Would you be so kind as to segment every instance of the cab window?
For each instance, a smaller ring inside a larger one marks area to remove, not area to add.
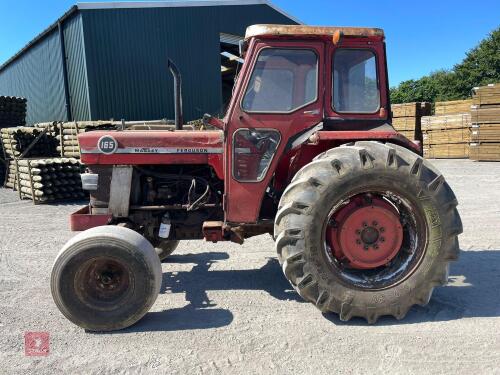
[[[378,111],[380,106],[380,95],[378,86],[377,67],[375,54],[369,50],[345,49],[339,49],[334,53],[333,64],[333,107],[336,112],[365,113],[373,113]]]
[[[243,110],[250,112],[269,112],[284,113],[291,112],[317,100],[318,70],[318,58],[314,51],[310,50],[265,48],[259,54],[241,105]]]

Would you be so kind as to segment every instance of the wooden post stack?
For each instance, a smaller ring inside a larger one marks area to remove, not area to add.
[[[473,88],[473,105],[471,110],[472,122],[472,127],[470,149],[470,158],[473,160],[496,161],[500,161],[500,83],[479,87]]]
[[[77,159],[71,158],[30,158],[28,159],[14,159],[10,160],[9,165],[8,177],[6,181],[6,186],[18,191],[21,199],[31,199],[35,204],[51,202],[70,199],[83,199],[86,195],[82,189],[80,175],[82,169],[82,165]]]
[[[414,102],[412,103],[393,104],[391,107],[393,116],[392,120],[392,124],[395,129],[406,137],[411,140],[418,140],[422,142],[421,121],[421,116],[426,116],[431,114],[431,105],[427,102]]]
[[[20,126],[25,124],[26,108],[27,99],[23,98],[4,96],[0,96],[0,129],[16,126]],[[0,140],[0,187],[3,183],[6,175],[7,161],[7,157],[4,150],[2,142]]]
[[[80,158],[80,152],[78,140],[78,134],[90,131],[101,130],[112,130],[117,128],[117,126],[121,123],[112,121],[84,121],[80,122],[62,122],[58,124],[57,137],[58,141],[57,152],[63,157],[71,157]]]
[[[49,157],[58,156],[57,149],[57,140],[52,129],[44,129],[32,127],[24,127],[6,128],[0,129],[0,134],[5,154],[7,158],[29,157]]]

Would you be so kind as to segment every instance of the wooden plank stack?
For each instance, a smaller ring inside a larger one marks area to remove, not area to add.
[[[481,87],[477,87],[473,89],[473,103],[471,111],[472,121],[472,127],[470,149],[470,158],[473,160],[496,161],[500,161],[500,83]]]
[[[424,116],[430,115],[431,111],[431,107],[430,103],[424,102],[416,102],[412,103],[395,104],[391,106],[393,116],[392,120],[392,124],[395,129],[409,139],[422,141],[421,122],[421,117]]]
[[[463,113],[469,113],[471,109],[471,106],[473,103],[472,99],[468,99],[464,100],[444,101],[439,102],[435,102],[435,106],[434,115],[447,115]]]
[[[82,189],[80,175],[82,171],[82,166],[79,160],[72,158],[31,158],[29,159],[13,159],[9,161],[9,168],[5,186],[17,190],[21,199],[31,199],[36,204],[72,199],[83,199],[86,195]]]
[[[457,114],[448,114],[432,116],[427,116],[422,118],[423,143],[424,156],[430,158],[467,158],[469,154],[470,133],[471,123],[471,117],[470,113],[461,113]]]
[[[434,158],[468,158],[469,152],[471,121],[470,107],[473,100],[454,100],[456,101],[438,102],[435,103],[435,115],[422,117],[423,147],[425,157]]]
[[[44,132],[44,129],[40,128],[21,126],[23,127],[3,128],[0,130],[0,134],[6,158],[17,158],[21,156],[28,157],[49,157],[58,156],[57,147],[58,142],[52,130],[48,129]],[[37,142],[28,150],[29,146],[38,138]],[[24,155],[22,154],[27,150],[29,151]]]

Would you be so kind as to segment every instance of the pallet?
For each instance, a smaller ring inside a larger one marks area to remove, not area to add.
[[[444,159],[453,158],[469,158],[469,144],[462,143],[464,144],[444,144],[438,145],[424,146],[423,150],[424,152],[424,157],[429,158],[446,158]]]
[[[470,159],[478,161],[500,161],[500,142],[493,143],[470,143]]]
[[[500,142],[500,121],[499,123],[483,124],[473,124],[471,130],[471,142]]]
[[[439,102],[435,102],[435,112],[434,110],[435,115],[450,115],[462,113],[466,113],[470,111],[470,107],[473,103],[473,99],[465,99],[467,100],[444,101]]]
[[[471,142],[471,132],[469,128],[461,128],[457,129],[433,130],[423,132],[423,139],[424,145],[452,144],[467,143]]]
[[[425,102],[414,102],[410,103],[406,103],[396,104],[391,105],[392,115],[393,118],[404,117],[419,117],[429,115],[431,114],[431,103]]]
[[[500,107],[486,107],[488,108],[482,107],[474,106],[471,110],[471,117],[472,123],[478,124],[487,123],[500,123]]]
[[[445,115],[425,116],[421,118],[421,127],[422,131],[438,130],[449,129],[462,129],[471,127],[471,117],[470,113],[463,113],[461,114]]]
[[[486,86],[476,87],[472,89],[473,93],[473,104],[479,106],[479,107],[500,105],[500,83],[495,84],[491,84]]]

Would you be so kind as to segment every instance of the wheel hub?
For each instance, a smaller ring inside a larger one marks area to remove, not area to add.
[[[90,260],[82,267],[82,271],[78,275],[76,282],[78,292],[82,300],[85,300],[87,304],[98,305],[105,303],[110,303],[118,300],[126,294],[130,284],[129,273],[127,269],[121,262],[105,257],[99,257]]]
[[[351,198],[350,202],[332,214],[326,230],[326,240],[335,258],[339,261],[348,265],[353,268],[364,269],[372,269],[389,263],[396,255],[401,247],[403,236],[403,229],[399,219],[399,213],[393,206],[381,198],[375,197],[370,194],[363,194]]]

